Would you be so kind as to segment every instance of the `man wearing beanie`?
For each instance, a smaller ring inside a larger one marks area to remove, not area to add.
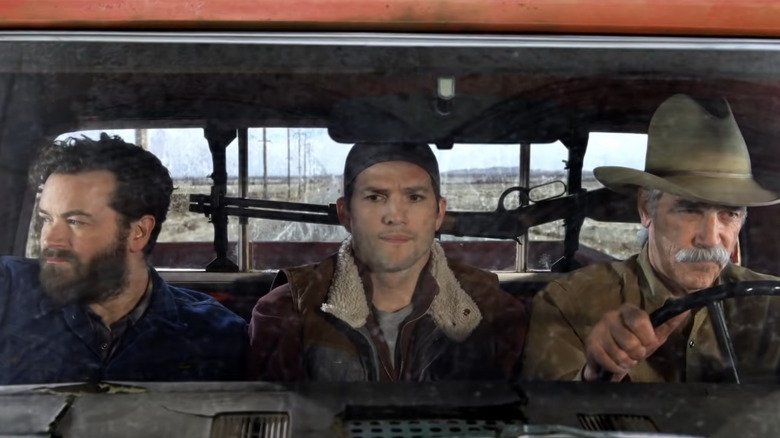
[[[425,144],[356,144],[347,156],[344,173],[344,195],[336,201],[340,222],[351,233],[337,253],[319,263],[280,271],[271,292],[259,300],[253,311],[250,327],[251,347],[249,375],[256,379],[272,381],[329,381],[348,382],[373,381],[506,380],[517,378],[519,358],[523,348],[528,319],[525,304],[501,290],[495,274],[449,261],[434,237],[445,215],[446,200],[441,197],[438,164],[429,146]]]

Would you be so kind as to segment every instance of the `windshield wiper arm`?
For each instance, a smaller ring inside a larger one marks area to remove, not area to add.
[[[502,438],[538,437],[551,436],[564,438],[568,437],[581,438],[615,438],[664,437],[687,438],[702,438],[689,435],[668,434],[656,432],[603,431],[597,431],[585,430],[574,427],[559,425],[528,424],[524,425],[508,425],[503,428],[498,436]]]

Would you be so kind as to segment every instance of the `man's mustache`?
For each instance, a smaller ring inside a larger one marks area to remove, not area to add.
[[[46,249],[41,251],[40,256],[41,259],[56,258],[73,261],[77,261],[78,259],[75,253],[67,250],[57,249]]]
[[[726,266],[730,259],[730,255],[728,251],[720,245],[716,247],[702,248],[689,248],[678,251],[675,257],[677,262],[686,263],[715,262],[722,266]]]

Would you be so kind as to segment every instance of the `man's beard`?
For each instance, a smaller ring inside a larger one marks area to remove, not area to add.
[[[43,250],[40,256],[40,280],[46,294],[60,305],[76,304],[81,305],[107,302],[119,295],[124,287],[128,278],[126,238],[130,230],[120,228],[115,242],[104,250],[96,254],[89,260],[83,262],[71,251],[51,249]],[[59,258],[68,261],[70,269],[65,270],[60,266],[46,263],[46,258]]]

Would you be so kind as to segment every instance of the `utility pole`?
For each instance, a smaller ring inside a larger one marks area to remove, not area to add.
[[[268,199],[268,190],[267,169],[267,142],[266,129],[264,126],[263,131],[263,199]]]
[[[148,131],[145,129],[135,129],[135,144],[145,150],[148,150],[149,147],[148,142]]]
[[[290,200],[291,198],[291,156],[290,133],[290,128],[287,128],[287,187],[288,185],[287,199]]]
[[[308,132],[303,135],[304,140],[303,141],[304,152],[303,150],[303,175],[304,179],[303,182],[303,186],[304,200],[308,189],[308,175],[307,171],[309,156],[309,149]]]
[[[298,200],[302,199],[303,191],[303,176],[302,172],[301,145],[302,141],[301,140],[301,130],[297,128],[296,134],[298,150],[298,175],[299,179],[298,188]]]

